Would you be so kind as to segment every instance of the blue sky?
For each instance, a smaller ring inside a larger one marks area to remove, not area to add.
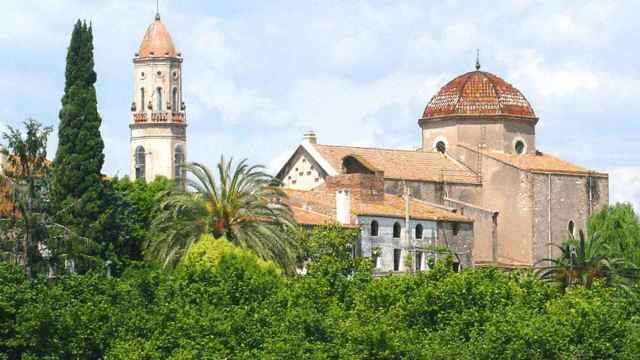
[[[320,143],[407,148],[420,146],[417,120],[431,96],[451,78],[473,69],[476,47],[481,49],[482,69],[499,75],[520,89],[529,100],[540,119],[537,128],[537,148],[578,164],[611,174],[611,201],[629,201],[640,207],[640,81],[638,40],[640,1],[453,1],[365,1],[193,1],[160,0],[162,18],[184,58],[184,94],[188,115],[189,158],[212,165],[222,153],[277,168],[301,139],[304,130],[316,130]],[[65,54],[73,24],[78,17],[94,23],[98,100],[103,123],[106,159],[104,172],[111,175],[128,173],[129,107],[133,97],[131,60],[155,12],[155,1],[113,0],[5,0],[0,15],[0,126],[16,125],[29,116],[56,127],[63,87]],[[51,157],[56,144],[52,137]]]

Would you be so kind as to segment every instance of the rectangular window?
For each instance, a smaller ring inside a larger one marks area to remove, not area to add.
[[[400,266],[401,256],[402,252],[401,249],[394,249],[394,271],[398,271],[400,270]]]
[[[423,270],[422,261],[423,263],[423,255],[421,251],[416,251],[415,258],[415,266],[416,270]]]

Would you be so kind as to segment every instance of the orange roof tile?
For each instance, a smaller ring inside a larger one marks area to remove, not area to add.
[[[596,172],[573,164],[551,155],[539,152],[535,154],[525,154],[521,155],[515,154],[509,154],[493,150],[485,150],[481,152],[487,156],[520,169],[532,172],[552,173],[601,176],[609,176],[606,174]],[[458,144],[463,148],[474,151],[479,151],[473,147],[463,144]]]
[[[307,225],[323,225],[328,224],[335,223],[335,219],[327,215],[305,209],[301,208],[302,207],[290,206],[292,211],[294,219],[298,224]]]
[[[320,154],[328,162],[339,172],[342,166],[342,159],[347,156],[353,155],[360,159],[364,159],[370,166],[383,171],[385,178],[419,181],[443,181],[444,177],[448,182],[471,183],[478,183],[478,176],[467,168],[441,153],[434,151],[418,151],[372,148],[328,145],[313,144],[313,146]]]
[[[142,58],[149,57],[177,57],[177,52],[170,35],[164,24],[160,21],[160,17],[157,15],[155,20],[147,29],[138,51],[138,56]]]
[[[522,93],[517,89],[496,75],[481,71],[473,71],[459,76],[443,86],[427,105],[423,114],[422,120],[447,116],[473,116],[500,115],[513,116],[536,119],[534,111]]]
[[[318,189],[308,191],[288,189],[284,189],[288,197],[290,205],[292,209],[303,206],[313,210],[308,210],[316,213],[321,212],[325,212],[322,215],[335,219],[335,194],[330,192]],[[384,200],[379,202],[363,202],[352,198],[351,210],[353,215],[363,215],[389,217],[404,218],[405,214],[405,208],[404,201],[399,196],[390,194],[384,194]],[[410,204],[410,218],[414,219],[471,222],[473,221],[461,215],[426,203],[415,199],[411,199]],[[331,211],[331,215],[327,214]]]

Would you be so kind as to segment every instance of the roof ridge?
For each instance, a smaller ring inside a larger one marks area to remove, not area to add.
[[[336,147],[343,148],[361,149],[366,150],[372,150],[393,151],[400,152],[417,153],[436,154],[440,154],[439,152],[435,151],[410,150],[401,149],[385,148],[381,148],[361,146],[341,145],[318,144],[314,144],[314,146]]]

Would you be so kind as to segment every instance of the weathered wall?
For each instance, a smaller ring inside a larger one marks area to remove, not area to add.
[[[342,189],[350,189],[352,198],[359,201],[368,202],[384,201],[384,180],[382,176],[378,174],[357,174],[344,174],[336,176],[330,176],[326,177],[326,189],[332,192]]]
[[[423,151],[435,151],[435,143],[443,138],[447,146],[447,150],[455,148],[458,141],[458,133],[456,125],[457,119],[443,119],[445,120],[430,121],[426,121],[421,124],[422,132],[422,147]]]
[[[415,181],[406,181],[406,185],[409,187],[412,197],[429,202],[439,204],[443,203],[444,190],[446,189],[447,194],[451,197],[470,203],[480,203],[482,195],[482,189],[480,184],[473,184],[451,183],[444,184],[439,182]],[[403,194],[404,185],[402,180],[389,179],[385,179],[384,184],[384,191],[387,193],[400,195]]]
[[[516,264],[531,264],[534,258],[531,245],[532,233],[532,220],[533,216],[532,191],[533,175],[485,156],[482,160],[483,196],[483,201],[480,206],[486,209],[491,209],[499,212],[497,228],[497,261],[501,263]]]
[[[536,150],[535,139],[535,123],[531,120],[521,120],[513,119],[504,122],[503,126],[504,126],[503,152],[511,154],[516,154],[515,145],[516,140],[521,140],[526,144],[525,154],[535,154]]]
[[[471,204],[458,201],[448,198],[445,202],[446,206],[457,209],[458,213],[474,220],[473,227],[474,238],[473,243],[473,264],[482,264],[496,262],[497,228],[497,223],[498,217],[496,212],[489,210],[480,208]]]
[[[357,221],[361,228],[361,243],[360,247],[362,256],[371,257],[372,253],[372,249],[378,247],[381,251],[381,268],[375,270],[385,272],[393,271],[394,259],[394,249],[402,249],[400,265],[400,271],[410,271],[411,269],[405,266],[405,258],[413,248],[414,244],[418,251],[422,251],[430,245],[437,243],[437,226],[435,221],[419,220],[410,220],[409,240],[404,236],[405,226],[405,219],[396,218],[362,216],[358,216]],[[370,225],[373,220],[377,221],[379,225],[379,229],[378,236],[371,236],[371,229]],[[400,224],[402,230],[400,238],[393,238],[393,226],[396,222]],[[415,227],[419,224],[423,225],[423,239],[415,239]],[[423,256],[423,264],[422,268],[425,268],[425,260],[426,256]]]
[[[451,250],[455,254],[455,258],[459,261],[462,267],[469,267],[473,265],[474,231],[474,223],[442,222],[438,222],[437,240],[436,245],[444,246]]]
[[[592,177],[591,190],[591,207],[589,193],[589,177],[583,176],[552,174],[534,174],[534,195],[533,250],[536,261],[546,258],[557,258],[560,254],[560,250],[556,246],[561,244],[569,238],[569,222],[573,221],[575,225],[574,235],[578,237],[579,231],[586,231],[587,218],[595,211],[608,203],[608,179],[601,177]]]
[[[299,148],[286,166],[284,173],[285,175],[280,179],[283,183],[285,187],[298,190],[310,190],[324,183],[326,174],[315,160],[304,150],[304,149]]]

